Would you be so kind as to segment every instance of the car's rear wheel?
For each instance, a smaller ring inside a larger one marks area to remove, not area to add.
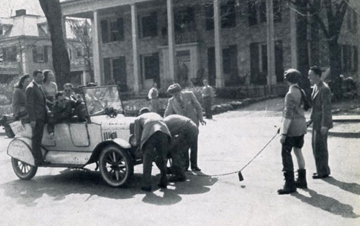
[[[128,180],[133,173],[133,164],[132,160],[127,152],[119,147],[115,145],[107,145],[102,151],[100,155],[99,163],[100,167],[100,171],[103,179],[111,186],[116,187],[125,186]]]
[[[17,159],[13,158],[11,158],[11,161],[13,169],[15,173],[20,179],[24,180],[28,180],[32,179],[35,175],[37,171],[37,167],[35,166],[30,165]]]

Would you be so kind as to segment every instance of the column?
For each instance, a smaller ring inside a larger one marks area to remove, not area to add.
[[[133,56],[134,84],[134,91],[137,95],[138,94],[140,89],[139,85],[140,71],[139,63],[138,36],[138,25],[137,8],[135,4],[136,3],[132,4],[131,5],[131,18],[132,40],[133,52]]]
[[[273,1],[271,0],[266,0],[267,22],[267,57],[268,71],[267,82],[269,89],[270,94],[272,94],[272,87],[275,83],[276,85],[275,65],[275,56],[274,35],[274,27],[273,6]]]
[[[169,76],[170,80],[175,81],[175,72],[176,74],[175,62],[176,58],[175,57],[175,41],[174,24],[173,5],[173,0],[167,0],[167,9],[168,29],[168,37],[169,57]]]
[[[214,17],[215,47],[215,54],[216,74],[216,87],[219,88],[224,87],[223,68],[222,50],[221,45],[221,19],[220,8],[220,4],[219,0],[215,0],[213,1],[214,7]]]
[[[94,11],[93,14],[92,24],[93,38],[93,56],[94,72],[94,76],[95,82],[99,85],[103,84],[102,83],[102,67],[101,50],[101,40],[100,23],[99,18],[98,11]]]

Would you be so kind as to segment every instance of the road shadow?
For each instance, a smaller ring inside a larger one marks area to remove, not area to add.
[[[339,188],[348,192],[350,192],[357,195],[360,195],[360,185],[356,183],[349,183],[340,181],[332,177],[329,177],[322,180],[324,181],[335,186],[339,187]]]
[[[87,169],[66,169],[55,175],[36,176],[30,180],[16,180],[0,185],[0,189],[4,190],[4,195],[13,199],[19,204],[31,207],[39,204],[38,200],[45,196],[47,196],[54,201],[63,201],[67,196],[77,194],[88,195],[84,202],[89,200],[94,196],[102,197],[117,200],[134,198],[135,195],[142,194],[146,195],[143,201],[149,203],[159,205],[174,205],[182,200],[179,194],[191,194],[204,193],[211,190],[205,186],[212,185],[209,178],[205,178],[193,176],[189,176],[187,182],[176,183],[176,189],[172,188],[173,184],[169,184],[168,189],[161,189],[157,187],[160,175],[152,176],[152,181],[153,191],[151,192],[145,192],[141,190],[142,174],[134,174],[125,187],[119,188],[110,187],[106,182],[104,182],[99,171],[94,171]],[[159,190],[163,192],[163,196],[156,196],[153,192]],[[178,187],[181,188],[179,193]]]
[[[303,194],[297,193],[292,193],[291,195],[312,206],[318,208],[335,215],[339,215],[345,218],[356,218],[360,217],[360,215],[357,214],[353,212],[354,208],[350,205],[346,204],[344,204],[333,198],[329,197],[319,194],[315,191],[310,189],[306,189],[303,191],[307,191],[309,193],[310,197],[302,195]]]
[[[159,196],[149,191],[143,199],[143,202],[156,205],[172,205],[177,203],[182,200],[181,196],[183,195],[200,194],[205,193],[210,191],[209,187],[215,184],[219,179],[211,177],[200,172],[198,173],[192,173],[188,172],[190,173],[186,173],[187,180],[183,182],[169,183],[168,188],[160,190],[164,192],[164,196]],[[160,179],[158,174],[155,180],[156,182]]]
[[[358,132],[339,132],[329,131],[328,134],[329,137],[334,137],[349,138],[360,138],[360,133]]]

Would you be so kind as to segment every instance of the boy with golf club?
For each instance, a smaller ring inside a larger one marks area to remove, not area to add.
[[[281,154],[282,156],[283,170],[285,179],[285,184],[283,188],[278,190],[279,195],[292,193],[296,191],[296,188],[307,188],[305,164],[301,149],[304,143],[304,136],[307,130],[306,121],[303,108],[306,96],[303,90],[299,87],[298,82],[302,74],[297,69],[289,69],[284,72],[284,77],[289,86],[289,90],[285,97],[285,107],[283,113],[283,118],[280,141],[282,145],[282,150]],[[294,149],[299,168],[297,181],[294,180],[294,168],[291,153],[292,149]]]

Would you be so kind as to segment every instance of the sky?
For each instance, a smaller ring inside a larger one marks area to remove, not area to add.
[[[13,16],[15,15],[15,11],[19,9],[26,9],[27,14],[40,15],[44,15],[38,0],[0,0],[0,6],[1,4],[0,11],[0,17],[8,17]]]

